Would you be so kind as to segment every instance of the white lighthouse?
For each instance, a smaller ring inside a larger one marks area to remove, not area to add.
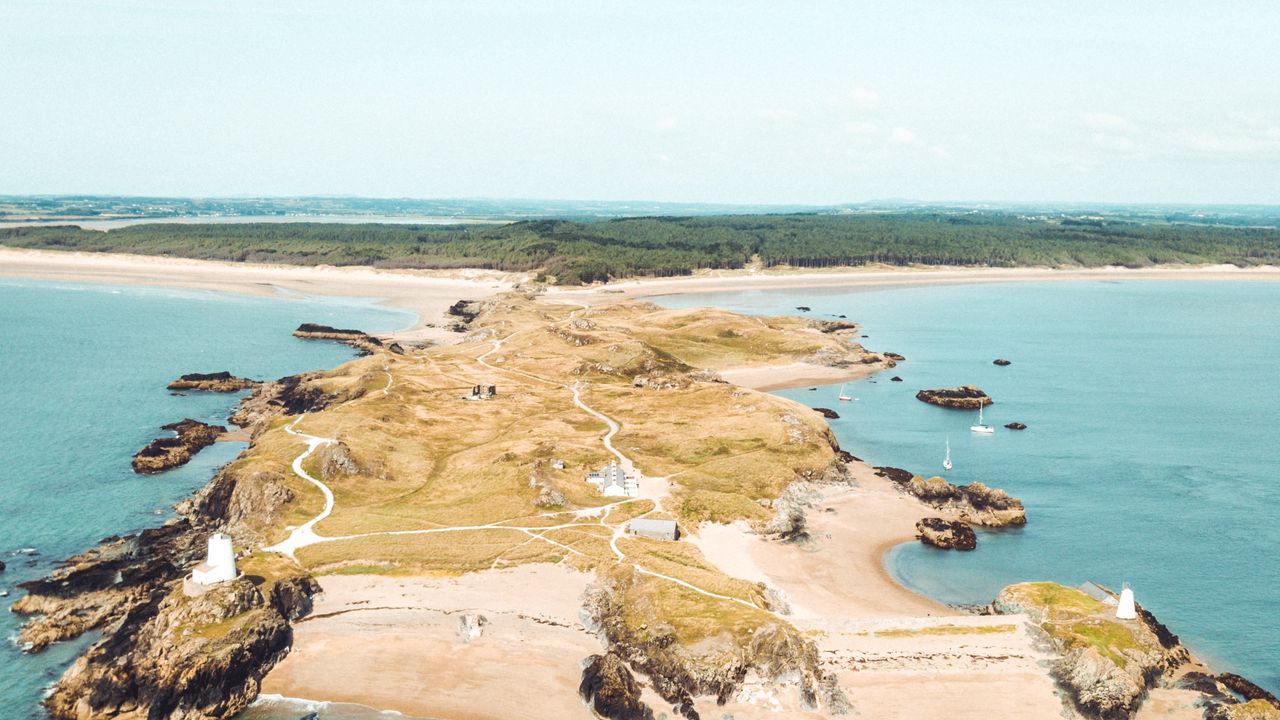
[[[231,536],[224,533],[216,533],[209,538],[207,559],[192,571],[191,579],[196,585],[207,586],[234,580],[238,575]]]
[[[1128,587],[1126,583],[1121,592],[1119,601],[1116,612],[1116,618],[1124,620],[1132,620],[1137,618],[1133,591]]]

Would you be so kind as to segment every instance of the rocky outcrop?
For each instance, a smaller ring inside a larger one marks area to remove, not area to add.
[[[177,436],[160,438],[154,440],[135,454],[132,461],[133,470],[137,473],[156,473],[185,464],[200,450],[214,443],[219,436],[227,432],[226,427],[207,424],[189,418],[178,422],[162,426],[162,429],[174,431]]]
[[[321,382],[322,373],[303,373],[260,384],[251,395],[243,399],[229,419],[232,423],[249,428],[255,437],[270,419],[284,415],[294,415],[321,410],[337,402],[354,399],[364,393],[365,383],[357,383],[340,392],[328,392]]]
[[[856,332],[860,328],[856,323],[847,321],[839,321],[811,319],[807,321],[807,326],[816,329],[825,334],[851,334]]]
[[[593,655],[587,658],[578,692],[597,715],[610,720],[653,720],[653,711],[641,701],[641,689],[627,665],[617,653],[609,652],[602,655]]]
[[[297,598],[315,590],[310,578],[289,578],[264,589],[245,578],[213,587],[195,598],[185,596],[179,587],[171,584],[170,591],[134,608],[71,666],[54,686],[44,703],[51,716],[58,719],[159,717],[192,720],[231,717],[245,708],[257,694],[262,676],[287,653],[293,637],[288,617],[297,614]]]
[[[296,338],[332,340],[345,344],[358,350],[361,355],[368,355],[383,349],[387,349],[380,340],[360,330],[335,328],[330,326],[311,323],[303,323],[292,333]]]
[[[1011,365],[1011,361],[1001,358],[999,358],[995,360],[994,359],[993,364],[999,366],[1006,366]]]
[[[1150,613],[1140,612],[1137,620],[1125,621],[1114,618],[1114,606],[1105,604],[1078,590],[1051,583],[1025,583],[1004,588],[992,604],[992,611],[1001,614],[1024,613],[1045,632],[1059,653],[1051,668],[1051,673],[1085,717],[1114,720],[1131,719],[1160,675],[1179,666],[1189,660],[1189,653],[1166,629],[1164,640],[1151,624]]]
[[[812,409],[828,419],[839,419],[839,414],[835,411],[831,409],[822,407],[816,407]]]
[[[693,698],[709,696],[722,704],[735,696],[748,681],[772,686],[793,685],[799,692],[803,706],[841,712],[849,706],[841,689],[822,670],[816,645],[790,626],[762,615],[747,639],[732,639],[727,633],[686,646],[673,627],[630,593],[647,579],[632,568],[620,567],[587,590],[584,610],[606,638],[611,652],[632,668],[647,675],[655,692],[690,720],[698,720]]]
[[[918,537],[924,544],[943,549],[953,549],[963,551],[970,551],[976,548],[977,540],[975,532],[965,523],[958,521],[950,521],[935,517],[926,517],[916,523]]]
[[[1233,673],[1222,673],[1215,677],[1216,681],[1248,701],[1260,700],[1270,704],[1280,709],[1280,699],[1256,684],[1241,676]]]
[[[248,379],[236,377],[227,371],[212,373],[193,373],[185,374],[168,384],[167,389],[176,391],[185,390],[192,390],[212,392],[232,392],[255,387],[260,382]]]
[[[894,376],[890,378],[891,383],[892,382],[903,382],[903,379],[899,376]]]
[[[956,409],[974,410],[995,402],[984,391],[974,386],[967,385],[951,388],[927,389],[918,391],[916,398],[924,402],[937,406]]]
[[[927,479],[899,468],[879,467],[876,474],[890,479],[904,491],[914,496],[926,504],[941,511],[954,514],[960,521],[973,525],[999,527],[1023,525],[1026,521],[1025,509],[1021,501],[1002,490],[989,487],[979,482],[958,486],[936,476]]]
[[[1005,428],[1012,430],[1023,430],[1027,429],[1027,425],[1023,423],[1019,422],[1011,422],[1004,425]]]
[[[901,362],[906,360],[905,356],[894,352],[884,352],[883,354],[885,358],[887,358],[896,362]]]

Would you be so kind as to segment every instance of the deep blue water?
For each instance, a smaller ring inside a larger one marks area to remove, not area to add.
[[[172,396],[164,386],[180,373],[223,371],[258,379],[271,379],[306,370],[331,368],[354,356],[350,348],[334,343],[295,339],[290,332],[303,321],[382,332],[413,324],[414,315],[375,305],[372,299],[266,298],[177,290],[0,279],[0,557],[9,567],[0,577],[0,589],[11,589],[19,582],[47,574],[57,561],[91,546],[102,537],[158,524],[171,514],[171,505],[208,481],[214,469],[236,457],[244,443],[219,443],[203,451],[187,466],[154,476],[136,476],[129,467],[132,454],[159,434],[158,426],[187,417],[223,424],[239,396],[194,393]],[[37,704],[45,687],[54,680],[84,642],[60,644],[36,656],[23,656],[11,641],[0,646],[0,718],[43,718]],[[0,633],[10,639],[17,633],[16,617],[0,611]],[[0,601],[5,608],[20,592]]]
[[[949,436],[955,468],[947,477],[954,482],[984,481],[1024,500],[1029,520],[1024,530],[980,533],[976,552],[940,552],[912,542],[893,549],[886,562],[903,584],[947,603],[986,603],[1006,584],[1027,580],[1096,581],[1116,588],[1128,581],[1143,604],[1213,665],[1241,673],[1274,692],[1280,692],[1280,476],[1280,283],[1159,281],[970,285],[856,292],[839,290],[767,291],[654,298],[668,307],[715,306],[758,314],[797,314],[796,306],[810,306],[814,317],[845,315],[865,326],[867,348],[906,355],[899,367],[849,386],[857,402],[836,403],[836,386],[779,392],[805,404],[837,408],[843,417],[830,423],[844,448],[872,463],[900,466],[921,474],[941,474],[944,445]],[[985,414],[998,433],[980,437],[967,431],[977,414],[932,407],[913,398],[917,389],[977,384],[997,401]],[[1030,427],[1019,433],[999,426],[1014,420]],[[1004,369],[991,364],[999,356],[1013,361]]]

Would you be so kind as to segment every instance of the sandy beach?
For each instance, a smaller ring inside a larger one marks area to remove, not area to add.
[[[0,247],[0,276],[84,282],[173,287],[264,296],[279,295],[281,290],[310,295],[370,298],[380,298],[383,304],[416,313],[418,320],[412,327],[388,336],[396,340],[448,342],[457,336],[442,328],[447,308],[460,299],[474,300],[508,289],[522,277],[481,270],[431,271],[390,271],[367,267],[297,266],[223,262],[163,257],[15,249]]]

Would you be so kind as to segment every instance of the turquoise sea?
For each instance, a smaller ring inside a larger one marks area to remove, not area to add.
[[[913,542],[893,549],[885,562],[905,585],[947,603],[987,603],[1004,585],[1025,580],[1053,580],[1074,585],[1091,579],[1115,588],[1130,582],[1138,599],[1214,667],[1239,673],[1280,694],[1280,473],[1280,283],[1133,281],[943,286],[857,292],[841,290],[767,291],[654,298],[669,307],[715,306],[757,314],[801,314],[824,319],[843,314],[865,326],[867,348],[906,355],[900,366],[848,387],[856,402],[837,403],[838,386],[780,392],[806,405],[836,408],[842,417],[830,422],[843,447],[873,464],[900,466],[921,474],[941,474],[946,439],[953,449],[952,482],[981,481],[1006,490],[1025,501],[1029,524],[1023,530],[980,533],[975,553],[940,552]],[[932,407],[913,398],[919,388],[977,384],[995,398],[985,417],[998,431],[991,437],[969,433],[977,414]],[[1030,426],[1020,433],[1000,427],[1014,420]],[[991,364],[999,356],[1013,361],[1007,368]]]
[[[331,368],[354,356],[353,350],[335,343],[295,339],[290,332],[303,321],[380,331],[404,328],[416,321],[412,314],[376,305],[372,299],[326,299],[296,296],[260,297],[165,289],[0,279],[0,558],[9,568],[0,575],[0,591],[50,572],[58,561],[91,546],[102,537],[155,525],[171,515],[171,505],[205,483],[217,467],[236,457],[244,443],[219,443],[203,451],[188,466],[155,476],[136,476],[129,467],[132,454],[159,434],[158,426],[187,417],[223,424],[239,396],[193,393],[172,396],[164,386],[180,373],[228,370],[250,378],[271,379],[306,370]],[[0,645],[0,718],[44,718],[38,704],[43,692],[86,641],[60,644],[38,655],[24,657],[11,640]],[[0,611],[0,633],[10,640],[17,634],[17,617]],[[5,609],[20,590],[0,602]]]

